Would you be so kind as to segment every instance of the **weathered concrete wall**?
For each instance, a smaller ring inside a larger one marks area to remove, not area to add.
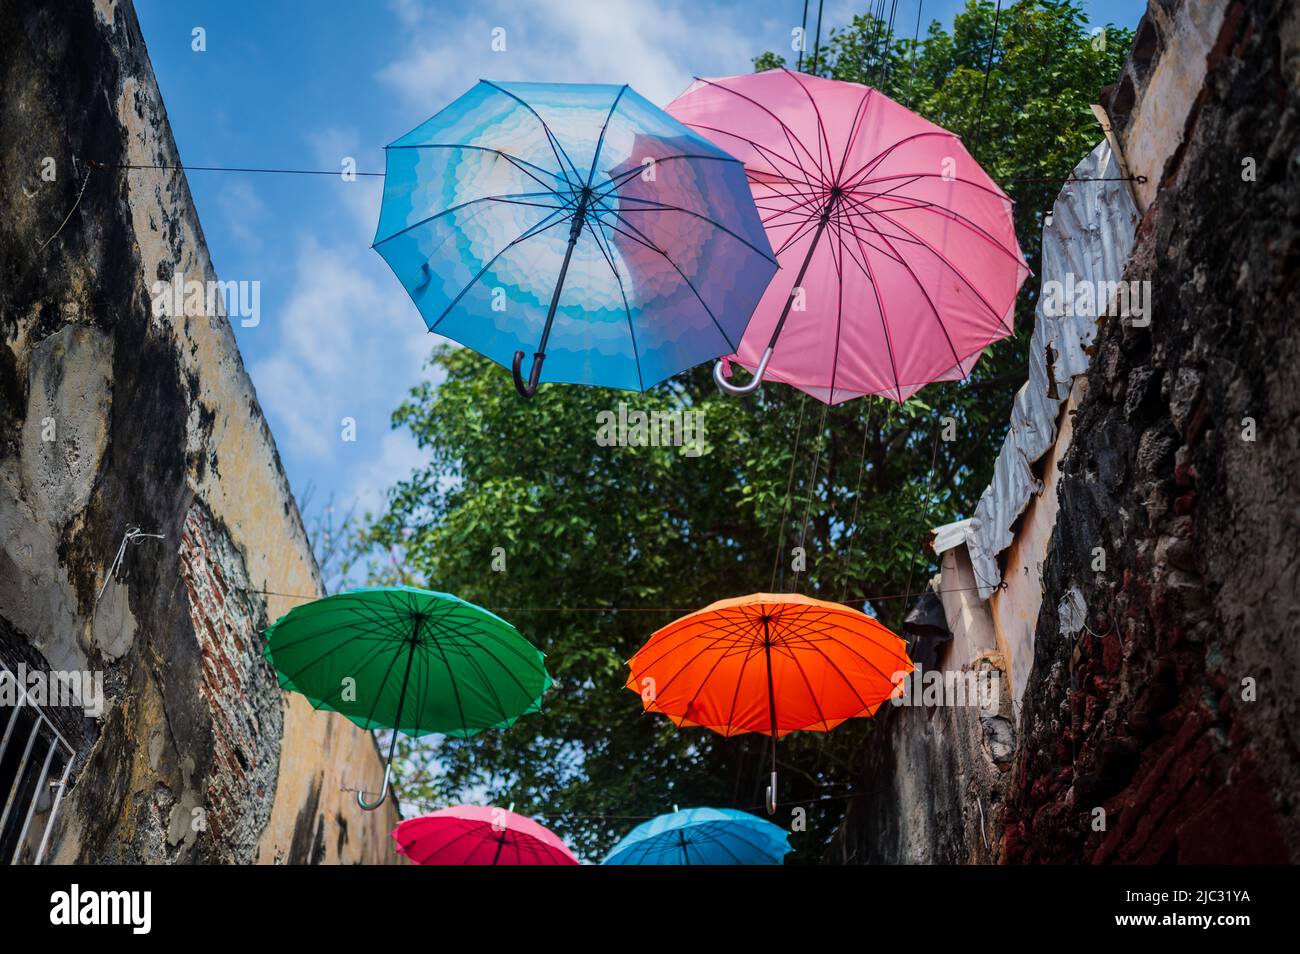
[[[184,174],[125,166],[180,163],[134,12],[128,3],[6,1],[0,10],[0,159],[8,173],[0,179],[0,533],[0,662],[103,672],[108,703],[100,720],[53,712],[77,750],[70,788],[53,832],[50,855],[58,861],[375,862],[395,860],[388,844],[396,809],[363,814],[348,789],[377,787],[382,765],[371,736],[336,715],[315,712],[303,698],[281,693],[261,652],[261,629],[291,604],[253,592],[319,593],[319,575],[272,439],[225,317],[153,315],[151,292],[156,280],[216,280]],[[120,569],[98,596],[129,526],[163,536],[127,546]]]
[[[981,734],[961,727],[961,713],[906,710],[884,722],[864,755],[868,768],[838,846],[844,857],[870,861],[1145,862],[1295,861],[1300,858],[1300,752],[1295,729],[1300,702],[1300,541],[1294,529],[1300,506],[1300,391],[1297,275],[1300,271],[1300,197],[1295,170],[1300,148],[1300,9],[1285,0],[1152,0],[1123,76],[1103,97],[1129,171],[1148,180],[1133,186],[1142,218],[1124,268],[1127,281],[1152,281],[1150,325],[1113,316],[1097,323],[1086,372],[1072,382],[1055,441],[1041,463],[1042,488],[1018,516],[1012,541],[998,556],[999,591],[972,577],[962,526],[946,527],[939,585],[954,640],[939,666],[966,666],[959,630],[998,647],[991,660],[1010,675],[1013,731]],[[995,736],[1014,745],[1014,763],[993,774],[981,761]],[[971,808],[999,806],[983,832],[970,826]],[[977,581],[987,601],[967,595]],[[1097,230],[1085,217],[1081,237]]]
[[[1210,4],[1160,3],[1144,73],[1154,85],[1130,97],[1140,115],[1124,116],[1125,100],[1111,100],[1126,153],[1149,158],[1157,182],[1127,274],[1153,282],[1154,320],[1146,329],[1115,320],[1102,327],[1061,485],[1059,522],[1044,569],[1044,596],[1014,782],[1007,800],[1002,849],[1009,861],[1172,862],[1294,861],[1300,858],[1300,753],[1296,733],[1300,688],[1300,548],[1294,528],[1300,503],[1300,395],[1297,266],[1300,261],[1300,198],[1294,162],[1300,151],[1300,8],[1286,0]],[[1189,85],[1157,78],[1192,69],[1179,52],[1216,22],[1184,115],[1150,118],[1157,91]],[[1069,597],[1084,609],[1084,626],[1076,635],[1056,607]],[[1106,572],[1092,573],[1090,549],[1101,545],[1108,556]]]

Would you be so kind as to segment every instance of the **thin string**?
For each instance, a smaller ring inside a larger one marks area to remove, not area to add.
[[[78,207],[82,198],[92,170],[93,163],[88,163],[85,175],[75,201],[68,213],[53,234],[44,242],[38,248],[38,252],[43,252],[46,247],[59,235]]]
[[[866,403],[863,418],[863,438],[858,471],[857,485],[855,490],[853,516],[846,535],[845,545],[848,570],[845,575],[845,580],[839,601],[843,603],[846,597],[853,565],[852,552],[852,542],[856,533],[862,481],[865,468],[865,455],[870,431],[871,405]]]
[[[126,170],[193,171],[340,177],[344,174],[338,170],[318,170],[260,167],[208,166],[153,164],[111,164],[86,159],[88,166],[87,181],[89,177],[89,168]],[[1140,176],[1084,178],[1080,177],[1010,178],[999,180],[1001,184],[1022,183],[1132,181],[1145,184],[1147,177]],[[372,177],[383,178],[387,174],[383,172],[357,172],[349,174],[361,177]],[[82,192],[86,185],[83,180]]]
[[[497,613],[519,613],[538,612],[567,613],[672,613],[683,614],[697,612],[700,607],[592,606],[506,606],[502,607],[483,607]],[[262,589],[230,587],[246,594],[309,601],[314,601],[326,598],[321,595],[298,594]],[[910,599],[910,593],[894,593],[873,595],[840,601],[846,605],[873,603],[897,599]],[[1007,588],[1005,581],[995,584],[987,583],[976,573],[981,582],[975,586],[946,588],[933,591],[938,594],[975,591],[987,587],[1002,590]],[[346,595],[346,590],[334,595]]]
[[[104,582],[96,599],[96,605],[104,594],[110,581],[112,581],[123,560],[128,544],[137,545],[147,538],[163,540],[164,536],[160,534],[145,533],[137,526],[129,526],[124,535],[110,567],[105,577]]]
[[[803,17],[801,23],[799,53],[797,61],[797,71],[802,72],[803,53],[806,46],[806,33],[808,4],[808,0],[804,0],[803,7]]]
[[[927,531],[930,527],[931,493],[930,493],[937,456],[937,450],[939,434],[937,427],[934,432],[932,455],[929,472],[927,478],[924,521]],[[914,557],[909,563],[909,568],[905,601],[903,607],[904,614],[910,601],[911,588],[915,566]],[[899,628],[902,629],[903,620],[900,619]]]
[[[822,12],[824,0],[819,0],[816,28],[815,46],[812,67],[816,75],[820,75],[821,65],[819,53],[820,47],[820,39],[822,19]]]
[[[914,85],[916,66],[916,56],[919,43],[919,29],[922,17],[923,0],[918,0],[918,7],[913,46],[911,53],[911,67],[908,84],[908,104],[909,108],[914,105],[915,96]]]
[[[128,170],[193,171],[296,175],[325,176],[342,177],[345,173],[341,170],[317,170],[267,167],[245,167],[169,164],[121,164],[103,163],[91,160],[89,164],[95,168]],[[358,171],[346,174],[364,177],[384,177],[387,173],[379,172],[362,172]]]
[[[799,547],[802,552],[803,564],[807,563],[807,555],[805,546],[813,497],[815,491],[821,456],[823,451],[827,413],[829,405],[823,404],[821,417],[817,433],[817,449],[807,490],[807,500]],[[792,590],[798,592],[800,570],[796,570]]]
[[[1001,0],[997,0],[991,40],[984,74],[983,87],[977,118],[975,134],[972,138],[971,154],[974,155],[979,144],[983,117],[987,95],[992,62],[996,46],[998,28],[1000,17]]]
[[[793,484],[793,479],[800,441],[807,398],[807,394],[801,392],[800,410],[794,445],[791,457],[791,461],[778,538],[772,576],[771,591],[776,591],[779,568],[782,585],[784,580],[784,570],[783,555],[786,523],[788,516]]]

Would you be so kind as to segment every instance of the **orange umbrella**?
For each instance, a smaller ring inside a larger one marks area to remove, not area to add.
[[[769,812],[776,811],[776,739],[792,731],[829,731],[847,719],[872,715],[914,668],[903,641],[876,620],[849,606],[799,595],[760,593],[713,603],[658,630],[628,663],[631,671],[625,687],[640,694],[646,711],[662,713],[680,727],[702,726],[726,736],[758,731],[772,736],[772,773],[767,798]]]

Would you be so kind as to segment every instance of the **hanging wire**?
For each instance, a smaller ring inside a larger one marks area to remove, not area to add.
[[[982,128],[982,122],[987,96],[992,63],[996,46],[998,29],[1000,17],[1001,0],[997,0],[990,44],[983,80],[983,87],[978,111],[975,132],[972,141],[971,154],[974,155],[978,147]]]
[[[908,108],[913,107],[915,99],[914,83],[916,68],[916,56],[919,43],[919,30],[922,18],[923,0],[918,0],[918,6],[913,45],[911,52],[911,67],[908,84]]]
[[[897,8],[897,0],[892,0],[887,28],[884,32],[883,49],[880,61],[879,77],[876,87],[882,90],[888,77],[889,65],[889,54],[892,47],[895,19]],[[882,14],[883,12],[883,0],[882,1]]]
[[[812,64],[812,68],[815,75],[820,75],[821,65],[819,53],[820,49],[820,41],[822,18],[822,12],[824,0],[819,0],[816,27],[815,46]]]
[[[797,71],[802,72],[803,55],[806,45],[806,33],[808,6],[808,0],[804,0],[803,7],[803,15],[801,23],[800,34],[799,53],[797,61]]]
[[[939,429],[935,427],[931,461],[926,483],[924,524],[928,532],[930,528],[931,496],[931,489],[937,456]],[[911,589],[915,567],[915,557],[909,561],[908,577],[903,606],[901,611],[904,619],[911,599]],[[904,620],[900,619],[900,630]]]
[[[807,488],[807,500],[799,547],[802,552],[802,560],[806,565],[807,557],[805,546],[812,504],[820,462],[824,444],[825,426],[829,405],[823,404],[821,417],[817,433],[817,449],[814,459],[812,471]],[[796,570],[792,588],[792,592],[798,592],[800,570]]]
[[[783,554],[786,523],[788,516],[793,484],[793,479],[801,436],[807,397],[806,393],[801,393],[799,417],[794,446],[792,451],[790,468],[779,531],[772,576],[771,590],[777,593],[778,568],[780,572],[780,579],[783,586],[784,580],[784,567]]]
[[[113,164],[89,160],[88,163],[92,168],[126,170],[192,171],[317,176],[327,176],[342,177],[345,173],[341,170],[319,170],[267,167],[247,167],[170,164]],[[386,173],[356,171],[347,174],[361,177],[384,177]]]
[[[846,572],[839,602],[845,602],[853,567],[853,553],[852,546],[854,537],[856,533],[863,476],[865,469],[865,457],[870,431],[871,405],[864,402],[863,427],[863,436],[854,501],[853,517],[846,534],[845,545],[848,567]]]

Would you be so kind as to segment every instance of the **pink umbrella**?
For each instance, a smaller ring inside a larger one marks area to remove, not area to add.
[[[913,113],[870,87],[821,78],[781,68],[759,73],[694,82],[666,111],[744,162],[752,192],[781,267],[760,302],[734,358],[756,374],[743,388],[728,383],[725,359],[715,367],[715,380],[729,394],[751,393],[766,376],[792,385],[831,405],[872,393],[902,402],[927,383],[967,376],[984,347],[1012,333],[1015,298],[1029,271],[1015,237],[1010,200],[966,151],[959,137]]]
[[[578,860],[557,835],[535,821],[507,810],[488,806],[455,806],[401,822],[393,832],[398,852],[420,865],[578,865]]]

